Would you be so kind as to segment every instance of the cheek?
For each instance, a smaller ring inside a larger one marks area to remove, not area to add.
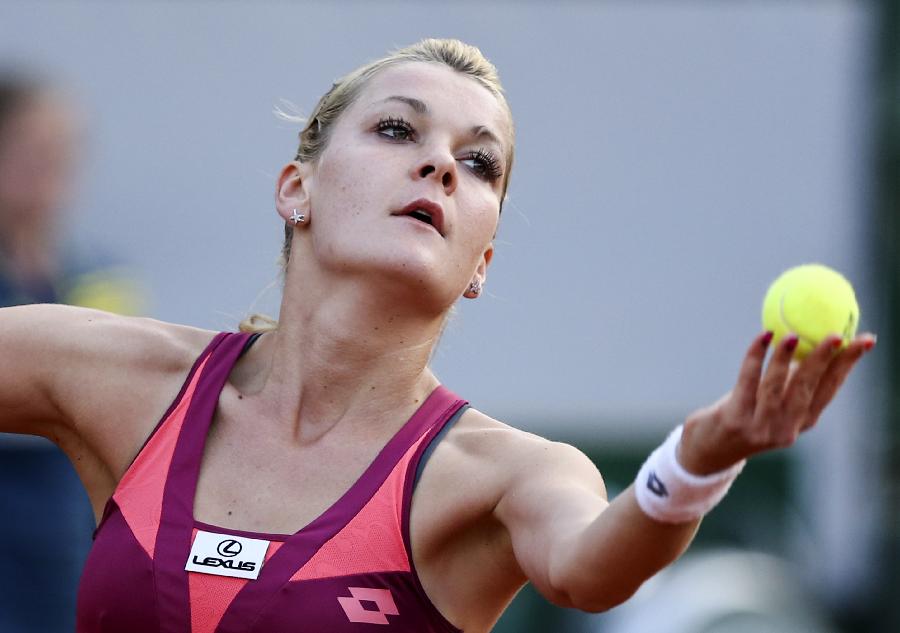
[[[350,215],[357,216],[362,214],[366,204],[377,204],[377,184],[379,180],[374,172],[371,161],[366,161],[364,157],[343,155],[332,155],[322,162],[318,171],[315,190],[311,195],[311,202],[314,206],[319,220],[331,220]],[[323,219],[323,215],[329,216]]]
[[[472,238],[475,241],[482,247],[487,245],[493,238],[496,231],[499,219],[499,204],[496,198],[492,193],[485,196],[479,196],[470,207],[471,211],[468,215],[467,221],[470,225],[473,233]]]
[[[486,249],[493,240],[497,222],[497,205],[483,204],[478,207],[470,207],[471,211],[464,216],[464,222],[466,226],[466,235],[463,241],[465,245],[464,266],[467,270],[479,264]]]

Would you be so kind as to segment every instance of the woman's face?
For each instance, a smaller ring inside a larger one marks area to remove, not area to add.
[[[389,67],[375,76],[333,126],[327,146],[316,165],[301,165],[301,180],[307,196],[311,222],[302,249],[310,242],[319,264],[340,274],[378,276],[422,291],[422,295],[450,305],[476,275],[482,277],[492,254],[492,237],[496,231],[511,133],[507,111],[489,91],[470,78],[440,64],[413,62]],[[291,215],[286,205],[278,207],[283,215]]]

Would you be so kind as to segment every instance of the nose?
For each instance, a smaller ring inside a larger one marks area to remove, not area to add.
[[[448,152],[431,151],[426,158],[419,163],[415,171],[415,177],[423,179],[431,178],[439,182],[446,195],[450,195],[454,192],[457,185],[458,177],[456,159]]]

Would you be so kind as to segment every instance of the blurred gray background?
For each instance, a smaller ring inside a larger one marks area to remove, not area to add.
[[[783,268],[816,260],[842,270],[856,286],[864,329],[882,332],[889,321],[873,244],[882,232],[875,216],[878,43],[883,40],[880,5],[861,2],[345,2],[60,2],[0,0],[0,61],[37,69],[61,81],[88,115],[79,196],[70,218],[74,238],[113,251],[137,270],[151,297],[150,316],[213,329],[232,329],[251,310],[276,314],[279,296],[276,264],[283,229],[272,206],[275,175],[295,150],[297,130],[272,115],[283,99],[307,113],[335,78],[388,50],[427,37],[457,37],[478,46],[498,66],[517,124],[517,160],[484,298],[459,306],[433,362],[442,381],[491,415],[548,436],[574,442],[594,457],[613,491],[627,485],[640,459],[671,427],[730,388],[745,347],[760,328],[760,306],[767,286]],[[723,506],[717,543],[777,554],[828,625],[846,630],[882,630],[892,571],[884,554],[893,487],[880,484],[889,441],[888,353],[870,357],[816,429],[789,455],[777,455],[748,470],[742,505]],[[547,609],[526,590],[497,630],[624,630],[611,614],[584,618]]]

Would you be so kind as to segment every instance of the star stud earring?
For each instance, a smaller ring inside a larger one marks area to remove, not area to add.
[[[297,209],[293,209],[291,214],[290,220],[294,225],[301,224],[305,223],[307,217],[303,214],[299,213]]]

